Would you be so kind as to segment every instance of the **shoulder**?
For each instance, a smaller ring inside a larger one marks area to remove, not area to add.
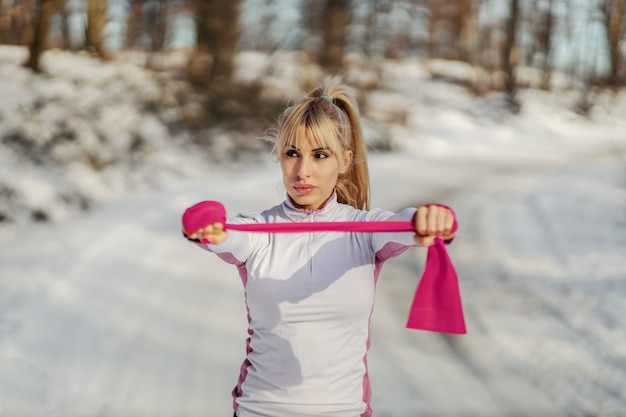
[[[283,217],[282,214],[281,205],[277,205],[262,211],[239,213],[233,218],[229,219],[234,223],[264,223],[274,221],[278,217]]]
[[[337,203],[337,204],[334,210],[334,213],[338,219],[350,221],[358,221],[365,220],[368,212],[364,210],[357,209],[350,205],[342,203]]]
[[[385,210],[378,208],[373,209],[365,213],[365,221],[382,221],[391,220],[395,221],[404,220],[410,220],[413,216],[417,209],[413,207],[409,207],[399,211],[395,212]]]
[[[397,213],[379,208],[375,208],[368,210],[357,209],[349,205],[340,203],[337,208],[337,211],[343,219],[355,221],[382,221],[390,219],[397,215],[406,211],[413,212],[415,208],[407,208],[398,213]]]

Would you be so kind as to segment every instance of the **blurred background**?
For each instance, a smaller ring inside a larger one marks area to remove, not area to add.
[[[125,140],[111,138],[96,124],[108,122],[100,109],[83,107],[82,116],[71,108],[66,115],[43,116],[53,102],[63,100],[62,93],[46,86],[46,97],[23,98],[27,91],[47,79],[53,85],[67,81],[79,86],[92,80],[94,89],[109,89],[112,80],[98,81],[99,73],[118,71],[145,80],[146,87],[133,84],[115,88],[134,90],[133,110],[149,116],[177,146],[193,151],[197,146],[208,160],[235,159],[266,146],[254,139],[272,125],[283,106],[317,83],[323,73],[340,73],[362,93],[362,113],[388,113],[375,116],[389,124],[407,125],[407,109],[380,110],[370,99],[372,91],[384,89],[384,62],[418,62],[431,79],[454,83],[479,100],[498,96],[497,109],[516,115],[524,107],[519,95],[526,91],[540,90],[560,94],[567,109],[583,117],[591,118],[595,107],[609,92],[618,96],[625,84],[625,0],[550,0],[358,1],[313,1],[241,0],[226,1],[140,0],[1,0],[0,5],[0,40],[6,61],[32,71],[18,77],[30,77],[21,93],[3,90],[2,151],[26,155],[27,163],[65,172],[68,160],[87,163],[86,170],[106,171],[111,165],[126,167],[130,176],[138,175],[138,154],[144,157],[154,138],[115,122]],[[55,217],[53,206],[82,210],[96,197],[67,182],[62,204],[36,208],[16,187],[0,177],[0,226],[23,219],[44,220]],[[76,130],[87,130],[105,149],[95,155],[76,145],[84,136]],[[74,63],[72,75],[60,62],[68,55],[91,59],[82,73]],[[374,149],[390,148],[390,139],[367,137]],[[5,81],[15,90],[19,87],[9,79],[9,67],[5,66]],[[54,126],[38,129],[30,126],[49,122]],[[85,86],[82,97],[93,90]],[[153,174],[152,183],[164,174]],[[47,130],[43,138],[38,131]]]
[[[370,155],[373,206],[393,210],[437,200],[455,207],[463,232],[449,249],[458,270],[465,304],[468,335],[460,337],[409,331],[402,327],[424,262],[424,252],[408,253],[384,266],[372,326],[371,370],[375,416],[521,417],[526,416],[626,416],[626,0],[619,0],[0,0],[0,417],[71,416],[231,416],[231,393],[244,354],[246,326],[243,292],[235,271],[180,239],[179,221],[182,210],[202,198],[223,201],[231,214],[264,209],[282,200],[280,173],[262,136],[274,126],[280,111],[329,74],[340,74],[356,89]]]

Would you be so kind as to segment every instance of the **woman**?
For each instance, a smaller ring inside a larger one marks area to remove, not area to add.
[[[244,284],[249,323],[246,358],[241,368],[238,382],[233,391],[235,415],[239,417],[264,416],[280,417],[317,416],[355,417],[372,415],[370,404],[371,394],[366,357],[369,344],[369,322],[373,307],[376,282],[383,263],[412,246],[431,246],[436,238],[453,239],[454,214],[448,208],[436,205],[408,208],[396,214],[378,209],[369,210],[369,181],[365,146],[354,96],[338,77],[331,77],[282,114],[274,141],[274,151],[280,164],[287,195],[284,202],[263,212],[234,217],[230,223],[384,221],[414,221],[415,233],[359,233],[331,232],[275,234],[226,231],[221,222],[205,225],[198,230],[184,230],[186,237],[237,267]]]

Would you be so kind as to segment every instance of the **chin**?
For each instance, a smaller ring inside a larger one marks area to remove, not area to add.
[[[301,208],[308,208],[310,205],[310,203],[304,199],[300,199],[302,198],[294,199],[292,196],[292,201],[293,201],[295,205]]]
[[[297,196],[299,197],[289,196],[292,201],[297,207],[305,209],[309,209],[312,205],[314,203],[314,199],[303,197]]]

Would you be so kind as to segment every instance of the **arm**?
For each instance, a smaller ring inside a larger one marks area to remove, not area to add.
[[[418,208],[407,208],[396,214],[379,210],[372,210],[367,215],[367,221],[409,221],[413,223],[415,232],[414,236],[406,233],[377,233],[373,235],[373,245],[375,252],[391,243],[399,245],[428,247],[434,244],[436,238],[440,238],[446,243],[450,243],[453,239],[456,233],[457,225],[454,213],[449,207],[437,204],[419,206]]]
[[[413,234],[405,232],[388,232],[384,233],[371,233],[371,243],[373,251],[376,253],[378,258],[382,260],[397,256],[409,248],[416,245]],[[409,223],[416,216],[417,208],[407,208],[397,213],[394,213],[376,209],[367,212],[366,221],[399,221]]]

